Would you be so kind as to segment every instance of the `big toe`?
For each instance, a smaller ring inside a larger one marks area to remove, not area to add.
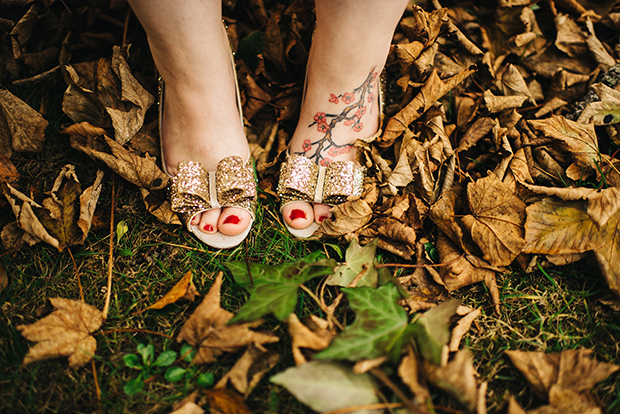
[[[311,204],[306,202],[295,202],[287,204],[283,207],[282,212],[283,217],[288,226],[295,229],[304,229],[311,225],[314,220],[314,212]]]
[[[235,236],[241,234],[250,224],[251,220],[251,216],[249,212],[243,209],[234,207],[227,207],[229,208],[224,208],[219,217],[218,224],[218,230],[223,234],[227,236]]]

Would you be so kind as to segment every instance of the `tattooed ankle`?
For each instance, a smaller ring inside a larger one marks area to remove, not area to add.
[[[325,166],[333,162],[333,157],[349,152],[353,148],[354,144],[337,144],[333,138],[333,129],[341,123],[355,132],[361,132],[364,126],[362,119],[366,113],[371,113],[375,101],[377,97],[373,91],[375,87],[378,74],[374,67],[361,85],[352,91],[337,95],[331,93],[327,103],[336,104],[343,104],[348,105],[337,114],[325,112],[317,112],[314,116],[314,121],[308,127],[316,127],[317,131],[324,135],[314,141],[307,139],[302,143],[302,151],[296,153],[314,160],[317,164]]]

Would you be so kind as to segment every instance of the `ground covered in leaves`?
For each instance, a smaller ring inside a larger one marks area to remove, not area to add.
[[[619,52],[620,6],[614,1],[561,0],[433,1],[411,2],[398,27],[382,81],[385,117],[380,135],[356,143],[359,162],[369,170],[363,195],[338,206],[313,240],[297,242],[285,230],[277,214],[276,177],[298,115],[307,57],[315,18],[311,0],[224,2],[225,20],[235,55],[247,134],[256,165],[260,191],[256,225],[246,243],[227,251],[207,250],[181,228],[165,197],[169,179],[159,168],[156,107],[157,77],[142,29],[124,1],[0,0],[0,183],[3,191],[0,350],[0,405],[15,412],[114,412],[245,413],[249,412],[548,413],[620,413],[618,370],[620,363],[620,136]]]

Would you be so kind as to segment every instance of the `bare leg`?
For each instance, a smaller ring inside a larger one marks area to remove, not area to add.
[[[378,80],[386,61],[394,31],[407,5],[408,0],[316,0],[317,25],[309,60],[305,99],[302,105],[300,119],[290,144],[290,152],[305,155],[320,165],[338,160],[351,161],[355,159],[353,144],[357,139],[372,136],[379,128]],[[329,216],[329,206],[322,204],[313,205],[303,202],[287,204],[282,211],[284,219],[293,228],[302,229],[307,227],[314,221],[319,223]],[[356,121],[338,121],[338,115],[350,118],[352,114],[357,114]],[[351,113],[345,111],[353,104],[357,104]]]
[[[131,5],[146,31],[154,61],[165,83],[165,108],[162,123],[163,148],[167,170],[171,174],[176,174],[178,162],[190,160],[201,162],[207,170],[213,171],[221,159],[233,155],[247,159],[249,150],[237,106],[233,65],[231,61],[228,40],[221,21],[221,0],[130,0]],[[205,234],[219,231],[227,236],[239,234],[249,225],[251,218],[247,211],[237,208],[213,209],[196,217],[193,221]]]

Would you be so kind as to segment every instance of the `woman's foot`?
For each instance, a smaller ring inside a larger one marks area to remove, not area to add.
[[[333,83],[323,82],[324,76],[317,76],[319,81],[314,81],[312,72],[309,72],[308,83],[308,93],[305,98],[299,123],[290,144],[289,151],[291,155],[303,155],[322,167],[336,161],[355,161],[355,149],[354,144],[357,139],[367,138],[375,134],[380,126],[379,93],[379,78],[377,69],[373,68],[363,76],[348,76]],[[294,229],[305,229],[313,223],[320,224],[331,215],[328,204],[312,203],[299,201],[286,204],[282,209],[282,215],[287,225]]]

